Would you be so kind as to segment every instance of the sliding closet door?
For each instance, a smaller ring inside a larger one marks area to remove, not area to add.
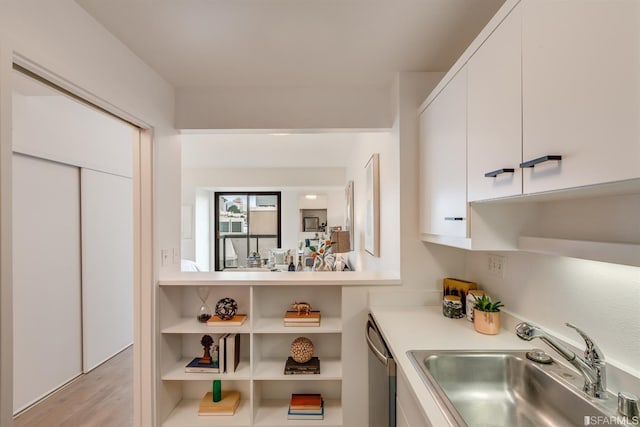
[[[13,275],[14,361],[14,413],[22,409],[80,374],[82,370],[80,205],[79,168],[15,154],[13,158]]]
[[[82,241],[82,273],[84,372],[89,371],[129,345],[133,343],[133,210],[132,179],[89,169],[81,169]]]

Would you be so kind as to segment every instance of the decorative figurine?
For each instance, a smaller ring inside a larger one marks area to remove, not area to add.
[[[220,299],[217,303],[215,307],[215,313],[220,319],[225,320],[229,320],[233,318],[236,314],[238,308],[238,304],[234,299],[226,297],[227,298]]]
[[[293,341],[291,345],[290,354],[294,361],[301,363],[305,363],[309,361],[313,356],[314,350],[314,346],[312,342],[309,338],[305,337],[298,337]]]
[[[303,302],[297,302],[297,301],[290,305],[290,308],[297,310],[298,317],[299,316],[303,315],[309,316],[309,315],[311,311],[311,306],[309,303]]]
[[[214,341],[212,337],[209,335],[203,335],[203,336],[201,340],[201,345],[203,346],[204,352],[203,357],[201,357],[199,363],[204,364],[211,364],[212,362],[212,357],[210,352],[211,346],[212,346]]]

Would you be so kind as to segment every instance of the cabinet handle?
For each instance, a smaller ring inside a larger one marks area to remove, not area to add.
[[[489,172],[484,174],[485,177],[490,177],[494,178],[498,176],[499,175],[506,173],[512,173],[516,172],[514,168],[504,168]]]
[[[525,162],[521,163],[520,166],[522,168],[532,168],[536,165],[547,161],[557,160],[561,160],[563,156],[559,155],[547,155],[542,157]]]
[[[447,221],[463,221],[466,219],[463,217],[445,217],[444,220]]]

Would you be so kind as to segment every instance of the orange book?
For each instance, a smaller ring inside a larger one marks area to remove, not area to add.
[[[320,321],[320,311],[311,311],[308,315],[304,314],[298,315],[296,311],[286,311],[284,315],[284,319],[285,323],[290,321],[293,322],[314,322],[316,323]]]
[[[235,314],[231,319],[227,320],[223,320],[216,316],[212,316],[207,322],[207,326],[240,326],[247,320],[247,315],[243,314]]]
[[[321,394],[292,394],[290,405],[290,409],[293,410],[318,409],[322,407],[322,398]]]
[[[240,393],[237,391],[222,391],[222,399],[218,402],[213,402],[212,392],[207,392],[200,402],[199,407],[198,415],[233,415],[239,405],[240,397]]]

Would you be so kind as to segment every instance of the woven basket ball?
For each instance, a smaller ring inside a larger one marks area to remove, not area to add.
[[[305,337],[298,337],[293,341],[291,345],[290,354],[294,361],[299,363],[303,363],[308,362],[312,358],[314,351],[314,347],[312,342],[309,338]]]

